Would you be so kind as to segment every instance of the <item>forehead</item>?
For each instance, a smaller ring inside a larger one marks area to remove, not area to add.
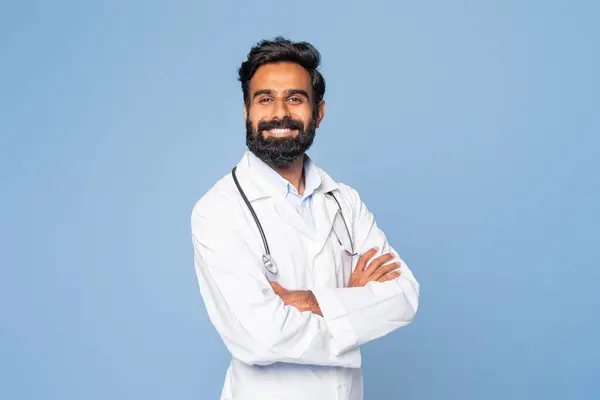
[[[250,82],[250,92],[251,94],[258,90],[268,89],[276,91],[285,91],[291,89],[304,89],[307,93],[311,93],[311,80],[310,73],[301,66],[295,63],[282,62],[263,65],[257,69]]]

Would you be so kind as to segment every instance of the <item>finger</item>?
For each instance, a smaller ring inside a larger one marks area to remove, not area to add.
[[[287,292],[287,290],[278,283],[276,282],[270,282],[271,286],[273,289],[275,293],[279,295]]]
[[[393,263],[384,265],[378,268],[370,274],[372,275],[369,277],[373,279],[371,280],[377,280],[384,276],[385,275],[399,268],[400,266],[400,262],[395,262]]]
[[[378,248],[373,248],[362,254],[358,261],[355,270],[355,272],[361,273],[363,272],[368,261],[372,259],[373,256],[375,256],[379,250]]]
[[[273,282],[275,281],[269,283],[275,292],[283,292],[284,290],[284,288],[277,282]]]
[[[372,261],[371,262],[366,269],[365,272],[370,275],[371,274],[378,268],[390,261],[396,256],[392,253],[388,253],[378,257]]]
[[[384,282],[392,280],[400,276],[401,275],[400,271],[394,271],[388,273],[377,280],[379,282]]]
[[[285,293],[282,293],[278,294],[281,299],[284,303],[284,305],[293,305],[292,297]]]

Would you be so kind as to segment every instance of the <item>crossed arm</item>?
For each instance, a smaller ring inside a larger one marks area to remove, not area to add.
[[[400,276],[400,271],[397,271],[401,264],[397,262],[386,264],[394,258],[393,254],[388,253],[378,257],[370,263],[368,263],[377,252],[378,248],[373,248],[362,255],[357,263],[356,267],[350,277],[348,287],[362,287],[371,282],[387,282]],[[318,315],[323,316],[318,301],[312,291],[308,290],[296,291],[289,291],[276,282],[270,282],[271,286],[276,294],[281,298],[285,305],[294,307],[300,311],[309,311]]]
[[[233,227],[227,227],[212,207],[193,209],[192,222],[195,266],[201,292],[209,317],[234,358],[251,365],[268,365],[276,362],[349,367],[359,367],[361,363],[359,345],[383,336],[393,330],[410,323],[418,309],[419,285],[406,265],[388,244],[385,236],[375,223],[373,217],[356,195],[354,227],[356,249],[362,253],[361,265],[356,268],[349,286],[345,288],[322,288],[307,292],[289,291],[276,284],[272,285],[263,274],[260,264],[244,239]],[[377,252],[382,255],[367,264]],[[388,264],[393,258],[400,265]],[[230,251],[233,242],[237,251]],[[373,247],[380,250],[364,251]],[[212,212],[202,212],[208,208]]]

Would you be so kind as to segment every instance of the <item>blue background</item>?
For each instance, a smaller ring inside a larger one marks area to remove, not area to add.
[[[600,322],[597,260],[600,193],[599,2],[571,1],[280,2],[120,1],[1,1],[0,6],[0,257],[0,399],[218,399],[230,357],[206,316],[193,268],[190,219],[193,204],[239,160],[245,148],[241,90],[237,81],[237,69],[254,43],[279,34],[313,43],[323,54],[322,70],[327,81],[327,114],[310,154],[331,176],[356,188],[422,285],[420,311],[414,323],[364,347],[366,399],[599,399]]]

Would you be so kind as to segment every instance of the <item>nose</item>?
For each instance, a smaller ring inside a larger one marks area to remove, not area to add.
[[[285,99],[283,99],[275,102],[274,109],[274,117],[280,120],[282,120],[286,117],[290,117],[291,115]]]

